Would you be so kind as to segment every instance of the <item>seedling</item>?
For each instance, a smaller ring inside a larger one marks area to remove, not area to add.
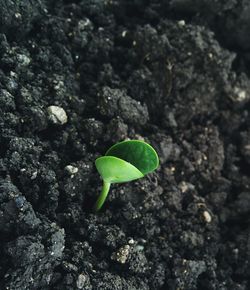
[[[159,164],[159,160],[158,156],[156,152],[150,145],[145,142],[137,140],[129,140],[120,142],[114,145],[106,152],[105,156],[97,158],[95,162],[96,167],[101,176],[103,180],[103,187],[100,195],[98,199],[95,204],[94,209],[96,211],[100,210],[104,203],[107,197],[110,187],[112,183],[121,183],[130,181],[138,179],[144,177],[148,173],[152,172],[157,168]]]

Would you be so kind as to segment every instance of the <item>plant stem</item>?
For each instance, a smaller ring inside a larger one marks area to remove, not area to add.
[[[104,203],[107,197],[110,187],[111,183],[110,183],[103,181],[103,185],[101,193],[96,202],[94,206],[94,211],[96,211],[96,212],[100,210]]]

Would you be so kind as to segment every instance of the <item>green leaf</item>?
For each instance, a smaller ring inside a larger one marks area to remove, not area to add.
[[[131,181],[142,177],[146,174],[153,171],[158,167],[159,163],[159,159],[157,154],[153,148],[148,144],[142,141],[134,140],[130,140],[128,141],[124,141],[116,144],[109,149],[104,156],[96,159],[95,163],[98,171],[103,179],[103,187],[101,193],[96,202],[94,206],[94,210],[96,211],[100,210],[104,203],[106,199],[110,189],[110,185],[113,183],[119,183]]]
[[[123,160],[116,157],[110,156],[104,156],[97,159],[96,158],[95,164],[97,168],[98,171],[102,177],[105,182],[112,183],[119,183],[126,182],[140,178],[144,176],[138,169],[131,164]]]
[[[138,140],[129,140],[127,141],[123,141],[114,145],[107,151],[105,155],[108,156],[114,156],[128,162],[138,169],[141,173],[146,174],[155,170],[159,165],[159,159],[157,154],[155,150],[148,144],[142,141]]]

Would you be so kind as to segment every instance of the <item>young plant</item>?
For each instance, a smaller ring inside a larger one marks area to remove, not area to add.
[[[103,180],[103,187],[100,195],[98,199],[95,204],[94,209],[96,211],[100,210],[104,203],[107,197],[110,187],[112,183],[121,183],[130,181],[138,179],[144,177],[144,175],[153,171],[159,166],[159,160],[158,156],[156,152],[150,145],[145,142],[137,140],[129,140],[120,142],[114,145],[106,152],[105,156],[97,158],[95,162],[96,167],[101,176]]]

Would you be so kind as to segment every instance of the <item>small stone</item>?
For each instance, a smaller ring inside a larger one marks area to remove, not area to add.
[[[84,19],[79,21],[78,24],[78,29],[83,30],[90,25],[91,25],[91,21],[87,18]]]
[[[213,54],[212,53],[208,53],[208,57],[211,59],[213,59]]]
[[[88,276],[84,275],[86,274],[81,273],[78,277],[76,284],[76,285],[78,289],[84,289],[85,286],[88,281]]]
[[[180,27],[181,27],[185,26],[186,22],[185,24],[185,20],[182,20],[178,21],[179,28]]]
[[[130,246],[128,245],[124,245],[126,246],[120,247],[118,251],[113,253],[111,257],[111,259],[116,261],[122,264],[126,264],[125,263],[128,257],[130,250]]]
[[[208,223],[210,223],[212,220],[212,218],[209,212],[208,211],[204,211],[203,214],[204,220]]]
[[[194,190],[194,188],[195,188],[193,184],[183,181],[181,181],[178,186],[180,189],[182,193],[184,193],[188,191],[189,190]]]
[[[78,168],[71,165],[67,165],[65,168],[65,169],[70,175],[74,175],[75,174],[78,172]]]
[[[188,191],[188,186],[186,182],[184,181],[183,181],[179,184],[179,188],[180,188],[182,193],[184,193]]]
[[[127,33],[127,31],[125,29],[122,33],[122,37],[125,37]]]
[[[64,109],[58,106],[56,106],[52,105],[47,108],[47,111],[49,115],[49,120],[53,123],[58,125],[62,125],[66,123],[67,123],[68,118],[66,113]]]
[[[234,90],[235,95],[234,99],[239,102],[245,101],[247,98],[247,96],[246,91],[241,89],[242,88],[235,87]]]
[[[135,241],[132,237],[130,240],[129,238],[128,244],[132,245],[135,244]]]

